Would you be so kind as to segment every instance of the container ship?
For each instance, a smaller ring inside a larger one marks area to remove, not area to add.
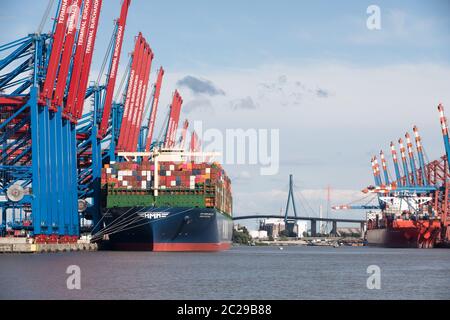
[[[366,238],[369,245],[374,246],[397,248],[432,248],[438,242],[441,232],[441,222],[439,218],[431,205],[432,197],[418,196],[414,195],[409,197],[404,196],[400,197],[393,196],[389,197],[379,197],[382,204],[382,210],[380,214],[368,214]]]
[[[184,150],[155,150],[149,159],[138,162],[129,161],[105,164],[102,170],[103,218],[102,246],[114,250],[165,251],[217,251],[230,249],[233,228],[232,215],[232,201],[231,182],[221,165],[215,162],[197,162],[190,158]]]
[[[373,156],[371,160],[374,184],[361,191],[367,195],[358,201],[366,201],[365,205],[348,205],[332,207],[336,210],[372,210],[367,213],[367,225],[366,240],[369,245],[400,248],[419,248],[450,247],[450,142],[447,119],[444,114],[444,107],[439,103],[438,108],[443,139],[446,154],[438,159],[428,162],[427,156],[418,127],[413,125],[413,136],[406,132],[403,138],[398,139],[400,156],[397,152],[396,143],[390,142],[391,155],[395,176],[392,176],[383,150],[379,152],[381,166],[378,161],[378,155]],[[373,201],[377,200],[376,205],[368,205]],[[371,193],[373,198],[366,202]]]

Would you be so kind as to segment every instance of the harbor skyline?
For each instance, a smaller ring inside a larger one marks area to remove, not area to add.
[[[97,311],[114,310],[105,304],[95,307],[92,300],[157,300],[144,309],[178,318],[279,317],[281,311],[297,312],[305,310],[306,304],[296,306],[293,300],[333,300],[325,310],[336,315],[335,300],[377,300],[365,310],[385,309],[379,300],[385,300],[406,315],[414,310],[399,300],[450,300],[450,237],[450,93],[447,80],[450,74],[450,3],[446,0],[343,0],[339,1],[201,0],[36,0],[0,1],[0,300],[88,300]]]
[[[438,103],[450,104],[450,96],[443,80],[450,75],[448,52],[450,48],[449,23],[445,13],[448,6],[447,1],[436,1],[426,4],[420,1],[376,1],[381,11],[381,30],[367,30],[366,22],[370,15],[365,11],[373,3],[366,1],[348,1],[336,3],[321,1],[306,3],[287,1],[280,5],[266,1],[258,2],[258,10],[253,10],[253,1],[228,3],[197,1],[188,4],[170,1],[164,3],[134,0],[141,10],[131,10],[126,32],[130,36],[141,30],[148,30],[149,41],[155,50],[155,66],[164,65],[166,70],[161,96],[161,109],[157,121],[159,130],[174,87],[179,89],[185,101],[181,116],[204,121],[206,127],[224,131],[229,128],[254,129],[280,129],[280,170],[275,176],[260,176],[260,165],[244,165],[226,166],[233,181],[237,212],[255,212],[261,206],[272,212],[278,212],[287,195],[286,177],[293,172],[297,185],[316,210],[325,201],[327,185],[332,186],[332,198],[340,204],[356,199],[358,192],[371,182],[370,158],[382,148],[388,153],[390,141],[395,141],[416,124],[420,127],[429,159],[436,158],[444,153],[433,113]],[[47,1],[25,1],[25,5],[13,2],[5,3],[7,13],[0,23],[3,32],[0,38],[1,42],[35,31]],[[105,6],[101,14],[102,20],[111,22],[101,24],[93,62],[92,80],[96,79],[111,32],[111,24],[117,13],[120,2]],[[124,62],[131,51],[133,36],[124,38]],[[20,4],[23,18],[13,24],[9,22]],[[157,12],[173,12],[172,8],[178,8],[169,20]],[[119,69],[119,79],[124,72],[126,63],[122,63]],[[155,80],[156,66],[150,76],[151,82]],[[143,20],[142,15],[148,13],[150,18]],[[51,27],[47,22],[44,32]]]

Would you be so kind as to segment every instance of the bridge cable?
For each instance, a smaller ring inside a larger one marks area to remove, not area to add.
[[[301,198],[301,200],[305,202],[306,206],[308,207],[310,211],[313,215],[318,216],[317,213],[311,206],[306,198],[296,184],[294,182],[294,189],[293,191],[297,190],[297,195],[298,193],[299,198]]]
[[[298,201],[294,188],[291,191],[290,183],[290,181],[287,185],[287,190],[288,196],[286,206],[285,208],[286,209],[289,204],[291,200],[290,190],[292,193],[292,200],[293,204],[292,205],[294,213],[294,217],[296,214],[295,209],[294,211],[296,201],[296,199],[298,204],[299,202],[301,212],[305,212],[308,216],[309,218],[309,213],[308,213],[306,208],[303,204],[302,201]],[[289,216],[289,212],[285,212],[287,211],[285,210],[283,216]],[[282,211],[283,213],[283,208]]]

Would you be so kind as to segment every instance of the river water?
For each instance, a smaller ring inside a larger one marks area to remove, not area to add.
[[[419,250],[413,249],[388,249],[365,247],[284,247],[282,251],[276,247],[235,247],[228,251],[211,253],[101,252],[79,252],[52,254],[0,255],[0,299],[7,299],[362,299],[450,299],[450,249]],[[68,290],[66,269],[71,265],[79,265],[81,290]],[[368,289],[367,284],[368,277],[367,268],[372,265],[378,266],[380,271],[380,289]]]

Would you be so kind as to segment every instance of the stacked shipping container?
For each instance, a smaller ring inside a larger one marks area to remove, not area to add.
[[[177,206],[181,206],[188,203],[192,205],[193,201],[189,202],[183,201],[183,199],[190,199],[194,196],[202,199],[199,203],[198,199],[194,202],[196,206],[200,205],[209,208],[216,208],[221,211],[231,215],[232,207],[231,182],[220,164],[216,163],[205,163],[185,162],[181,163],[171,162],[158,162],[158,196],[153,199],[153,204],[158,204],[158,198],[163,199],[167,205]],[[134,163],[134,162],[107,163],[102,171],[102,187],[106,192],[107,196],[116,196],[120,195],[127,196],[143,195],[148,196],[153,194],[154,186],[155,164],[151,162]]]

